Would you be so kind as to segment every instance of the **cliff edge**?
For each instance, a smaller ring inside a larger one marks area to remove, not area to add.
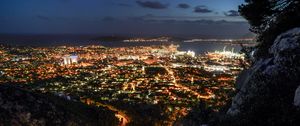
[[[262,59],[258,59],[252,67],[242,72],[237,79],[237,93],[233,99],[232,104],[226,115],[228,115],[237,118],[239,121],[239,125],[295,125],[299,124],[300,114],[299,108],[300,104],[300,28],[294,28],[278,36],[269,50],[268,50],[272,57]]]

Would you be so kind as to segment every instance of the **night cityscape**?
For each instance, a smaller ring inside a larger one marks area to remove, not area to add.
[[[191,0],[184,1],[176,0],[129,0],[125,1],[117,0],[92,0],[88,1],[72,0],[26,0],[2,0],[0,4],[0,126],[270,126],[284,125],[291,126],[299,125],[300,109],[300,61],[300,2],[293,0]]]
[[[179,118],[184,116],[202,100],[216,112],[229,100],[229,94],[234,91],[234,81],[239,72],[242,70],[241,64],[245,64],[244,55],[226,50],[211,52],[201,55],[197,55],[192,51],[177,51],[178,45],[144,46],[132,47],[110,48],[102,46],[92,45],[90,46],[63,46],[48,48],[12,47],[1,46],[1,75],[0,82],[23,85],[24,87],[43,92],[49,92],[69,100],[80,101],[89,105],[100,106],[110,106],[112,111],[117,111],[115,114],[127,123],[132,120],[145,120],[138,123],[144,123],[148,119],[150,123],[165,125],[172,125]],[[143,115],[148,111],[153,112],[149,115]]]

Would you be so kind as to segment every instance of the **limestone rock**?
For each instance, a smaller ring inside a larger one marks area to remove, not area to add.
[[[274,101],[273,105],[283,106],[291,104],[294,102],[295,105],[300,105],[300,88],[296,92],[295,99],[296,100],[292,101],[295,93],[296,88],[300,85],[300,28],[296,28],[279,35],[274,42],[269,51],[272,56],[268,58],[264,59],[260,59],[249,69],[245,71],[238,77],[237,82],[238,87],[237,88],[238,91],[236,95],[233,99],[232,104],[230,108],[227,113],[230,115],[236,115],[242,112],[247,111],[251,111],[256,105],[261,104],[265,105],[270,104],[266,102]]]

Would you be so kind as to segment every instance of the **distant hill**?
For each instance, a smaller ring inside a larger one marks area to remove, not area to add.
[[[22,126],[26,125],[35,126],[80,126],[111,126],[118,125],[118,121],[113,112],[108,110],[104,108],[98,108],[90,107],[82,103],[78,102],[69,101],[59,97],[48,94],[41,94],[22,89],[14,86],[8,85],[0,85],[0,126]]]
[[[92,39],[92,40],[103,41],[110,41],[108,42],[115,41],[121,41],[126,39],[130,39],[130,37],[120,36],[100,36],[102,37],[97,37]]]
[[[250,32],[240,37],[241,38],[255,38],[255,34]]]

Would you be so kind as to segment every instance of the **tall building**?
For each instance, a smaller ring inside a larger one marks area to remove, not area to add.
[[[64,56],[63,59],[63,65],[77,64],[78,62],[78,56],[76,55],[66,55],[68,56]]]
[[[71,63],[78,63],[78,56],[76,55],[71,55],[70,57]]]

